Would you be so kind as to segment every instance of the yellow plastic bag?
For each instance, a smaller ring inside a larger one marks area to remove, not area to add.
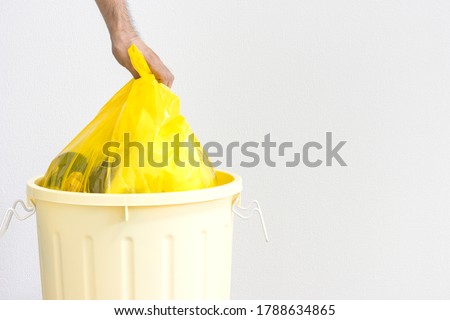
[[[192,190],[216,186],[215,172],[207,157],[186,121],[180,114],[178,97],[166,86],[157,82],[140,51],[133,44],[128,51],[132,64],[141,77],[130,81],[111,98],[92,121],[73,139],[51,163],[41,183],[43,187],[64,191],[102,193],[147,193]]]

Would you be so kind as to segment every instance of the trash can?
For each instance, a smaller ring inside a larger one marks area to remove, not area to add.
[[[146,194],[95,194],[57,191],[39,187],[39,177],[29,181],[27,187],[28,200],[34,204],[36,211],[43,299],[229,299],[232,249],[233,203],[238,198],[242,188],[241,178],[237,175],[217,170],[218,186],[210,188],[190,191]]]

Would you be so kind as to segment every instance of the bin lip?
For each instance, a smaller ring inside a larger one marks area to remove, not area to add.
[[[181,204],[202,202],[220,199],[238,195],[242,189],[242,180],[240,176],[236,174],[220,170],[216,170],[219,182],[221,178],[229,181],[223,184],[213,187],[203,189],[186,191],[154,193],[126,194],[110,194],[88,193],[61,191],[44,188],[35,183],[43,176],[34,177],[27,182],[27,198],[33,203],[38,200],[56,203],[77,205],[94,206],[156,206]]]

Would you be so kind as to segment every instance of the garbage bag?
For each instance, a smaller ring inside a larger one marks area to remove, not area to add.
[[[145,193],[183,191],[211,187],[217,185],[215,171],[186,120],[180,113],[179,98],[165,85],[157,82],[142,54],[134,44],[128,51],[133,66],[140,75],[140,79],[132,79],[112,97],[89,124],[69,143],[51,163],[40,184],[47,188],[64,191],[98,193]]]

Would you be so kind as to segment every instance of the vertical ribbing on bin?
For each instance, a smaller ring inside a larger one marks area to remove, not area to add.
[[[134,299],[135,292],[134,275],[135,270],[134,269],[134,248],[133,239],[126,237],[121,242],[121,263],[122,269],[121,267],[122,290],[122,299]]]

